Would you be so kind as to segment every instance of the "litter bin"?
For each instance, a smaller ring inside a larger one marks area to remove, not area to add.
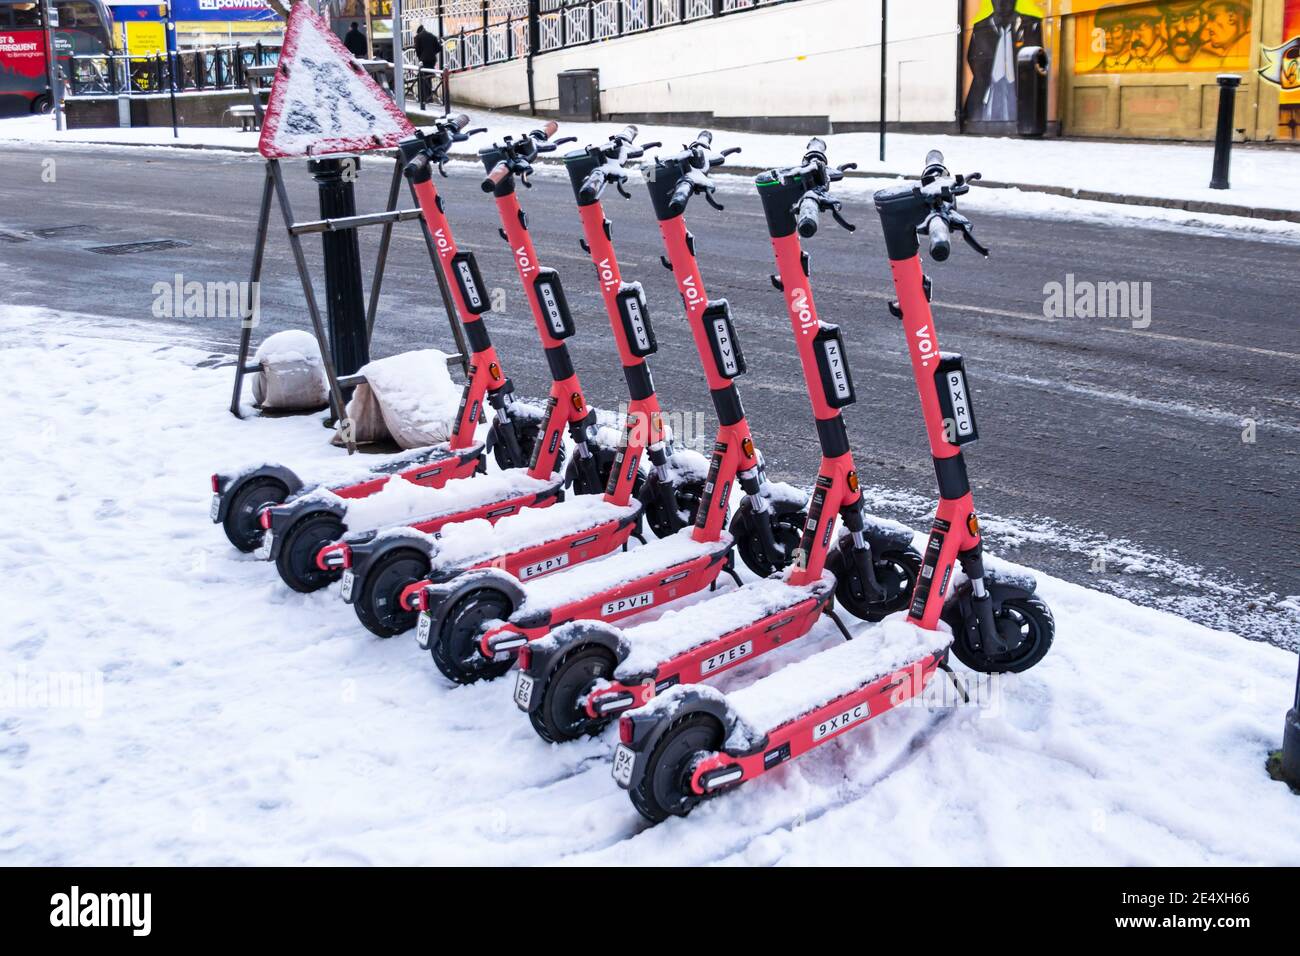
[[[1047,107],[1048,54],[1041,46],[1025,46],[1018,52],[1016,66],[1017,130],[1020,136],[1039,137],[1046,133]]]
[[[600,119],[599,71],[595,69],[576,69],[558,72],[559,119],[597,123]]]

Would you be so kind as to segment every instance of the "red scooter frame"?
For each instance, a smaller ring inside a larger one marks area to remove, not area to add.
[[[761,613],[753,620],[744,621],[745,608],[737,606],[735,622],[714,636],[697,635],[700,639],[685,651],[672,647],[650,671],[610,676],[585,695],[586,714],[595,721],[645,704],[667,687],[698,682],[744,660],[764,654],[808,633],[832,601],[836,578],[825,571],[837,514],[851,532],[837,547],[837,553],[860,549],[870,568],[873,550],[879,556],[910,548],[910,533],[867,522],[841,410],[854,399],[838,329],[819,322],[806,276],[806,258],[801,250],[791,209],[824,173],[824,156],[819,166],[797,172],[775,198],[764,195],[778,268],[789,279],[783,289],[822,449],[820,472],[793,565],[786,573],[779,597],[764,593],[772,587],[770,581],[759,580],[713,600],[743,603],[743,595],[754,594]],[[635,628],[624,633],[600,623],[581,621],[568,628],[558,646],[571,646],[581,641],[604,648],[618,660],[627,660],[630,646],[637,644]],[[678,233],[669,231],[676,260],[693,260],[689,242],[676,243]],[[881,605],[881,616],[906,597],[907,588],[900,588]],[[705,339],[703,345],[713,353],[718,342]]]

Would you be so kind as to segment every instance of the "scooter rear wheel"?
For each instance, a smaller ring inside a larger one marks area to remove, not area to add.
[[[321,549],[343,537],[346,529],[341,519],[332,513],[318,513],[301,518],[286,531],[280,542],[276,562],[277,569],[281,577],[290,588],[301,593],[310,593],[325,587],[340,577],[342,572],[321,570],[316,563],[317,555]]]
[[[922,566],[922,558],[914,549],[886,551],[878,556],[873,554],[873,570],[885,596],[884,600],[874,602],[867,599],[856,579],[857,575],[845,550],[837,547],[829,554],[826,567],[836,576],[836,601],[850,613],[862,620],[870,622],[880,621],[888,615],[907,607]]]
[[[507,619],[514,609],[513,601],[503,592],[494,588],[486,587],[472,591],[460,598],[445,617],[439,633],[432,636],[430,650],[435,664],[443,675],[457,684],[470,684],[482,679],[493,679],[507,672],[514,663],[514,656],[510,655],[500,660],[484,658],[478,650],[478,642],[488,621]]]
[[[287,488],[281,481],[271,478],[249,480],[235,495],[230,502],[222,524],[223,530],[231,544],[241,552],[250,553],[262,544],[264,533],[260,523],[260,511],[266,506],[282,503],[288,496]]]
[[[401,605],[400,597],[404,589],[429,573],[429,559],[417,550],[403,548],[389,552],[381,557],[367,570],[360,593],[354,599],[354,609],[358,618],[367,629],[379,637],[387,638],[404,632],[415,626],[418,612],[408,610]]]
[[[638,786],[628,791],[633,805],[644,817],[655,824],[673,816],[685,816],[703,799],[690,790],[690,780],[697,757],[717,750],[723,743],[723,730],[717,719],[708,714],[692,713],[676,721],[657,742],[649,758],[646,771]]]
[[[566,654],[543,687],[540,707],[529,715],[532,725],[541,738],[550,743],[565,742],[596,735],[609,723],[610,718],[591,718],[580,702],[591,690],[597,680],[610,677],[616,665],[615,657],[605,647],[587,645],[577,648]]]
[[[801,535],[807,516],[803,508],[791,502],[772,502],[768,515],[755,514],[747,497],[741,502],[730,524],[730,529],[743,562],[754,573],[764,579],[788,566],[800,542]],[[757,528],[758,521],[770,521],[774,540],[783,553],[783,561],[779,566],[770,560],[763,546],[763,538]]]
[[[983,673],[1018,673],[1031,668],[1043,658],[1050,648],[1054,637],[1054,618],[1049,607],[1036,596],[1004,599],[995,613],[995,623],[1004,640],[1011,648],[1004,653],[992,654],[973,646],[961,616],[959,594],[955,594],[943,611],[942,618],[952,628],[954,635],[953,651],[959,660],[972,670]],[[959,586],[969,591],[969,581]]]

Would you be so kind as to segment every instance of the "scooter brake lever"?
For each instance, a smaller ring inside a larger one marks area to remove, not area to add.
[[[553,147],[564,144],[577,141],[577,136],[567,136],[553,141],[550,145]]]
[[[617,190],[622,197],[626,199],[631,199],[631,194],[625,189],[622,181],[615,182],[615,185]]]
[[[856,226],[846,221],[835,207],[830,210],[833,219],[843,228],[850,232],[856,231]]]
[[[961,228],[960,231],[965,241],[977,252],[982,256],[986,258],[989,256],[990,250],[973,237],[968,228]]]
[[[446,178],[448,174],[446,173],[445,168],[447,160],[444,158],[437,160],[437,164],[439,172],[442,177]]]
[[[724,210],[725,207],[714,198],[712,193],[708,191],[702,193],[707,203],[715,209],[720,211]]]
[[[721,155],[725,157],[731,155],[740,153],[743,149],[740,147],[732,147],[721,151]]]
[[[841,173],[849,170],[854,170],[858,168],[858,164],[855,162],[850,162],[837,166],[837,168]]]

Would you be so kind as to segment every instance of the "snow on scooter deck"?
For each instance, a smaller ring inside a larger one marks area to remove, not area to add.
[[[845,643],[833,646],[774,672],[726,696],[731,708],[756,742],[774,729],[875,681],[943,651],[951,641],[950,635],[920,628],[903,620],[891,619]]]
[[[598,495],[581,495],[545,508],[530,508],[505,517],[492,524],[484,518],[444,526],[437,536],[430,535],[431,571],[435,576],[440,570],[481,565],[500,557],[599,527],[610,522],[634,521],[641,512],[642,504],[634,499],[625,505],[615,504]],[[392,528],[381,532],[380,538],[388,534],[410,535],[412,528]],[[552,575],[552,581],[565,572]]]
[[[399,476],[390,481],[377,493],[363,499],[344,499],[326,489],[320,489],[310,494],[323,500],[346,507],[346,520],[350,530],[359,531],[400,523],[417,523],[430,522],[452,515],[488,507],[494,503],[523,495],[543,493],[558,487],[563,479],[558,474],[546,479],[532,478],[520,469],[502,473],[487,475],[480,474],[450,480],[442,488],[431,488],[417,485]]]
[[[668,613],[657,620],[623,630],[622,635],[630,649],[627,656],[617,667],[613,676],[626,682],[654,672],[660,664],[703,645],[718,641],[727,635],[814,597],[818,597],[834,587],[834,578],[827,573],[820,583],[825,589],[793,586],[778,577],[758,580],[686,608]]]
[[[695,541],[692,527],[687,527],[665,538],[652,540],[646,544],[626,552],[614,552],[602,558],[559,572],[525,588],[525,600],[512,617],[513,621],[614,590],[620,585],[696,559],[726,553],[732,546],[732,537],[724,532],[719,541]],[[627,606],[615,609],[615,613],[646,608],[651,606],[634,595],[619,599]]]

